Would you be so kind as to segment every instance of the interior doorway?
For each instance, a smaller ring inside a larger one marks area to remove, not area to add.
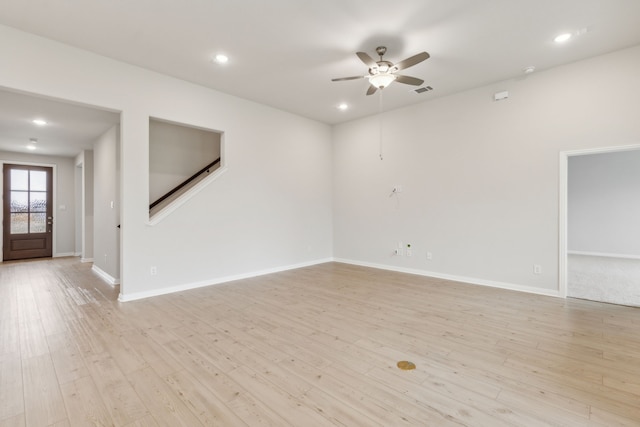
[[[53,167],[5,163],[3,169],[3,219],[3,234],[4,238],[3,247],[3,261],[48,257],[52,257],[53,237]]]
[[[624,305],[640,306],[640,145],[629,146],[575,151],[561,153],[560,164],[561,173],[560,188],[560,295]]]

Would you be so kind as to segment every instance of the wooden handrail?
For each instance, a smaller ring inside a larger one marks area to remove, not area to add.
[[[221,157],[212,162],[178,185],[157,200],[150,204],[149,209],[150,210],[177,192],[204,173],[208,173],[210,168],[221,162]]]

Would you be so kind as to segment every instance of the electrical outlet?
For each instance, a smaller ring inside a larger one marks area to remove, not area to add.
[[[157,266],[151,266],[150,269],[150,275],[154,276],[157,275]]]
[[[431,252],[427,252],[426,255],[426,259],[428,260],[432,260],[432,254]]]
[[[406,250],[406,255],[407,257],[411,257],[412,255],[412,250],[408,248]]]
[[[536,274],[542,274],[542,269],[541,265],[535,264],[534,263],[533,269],[533,273]]]

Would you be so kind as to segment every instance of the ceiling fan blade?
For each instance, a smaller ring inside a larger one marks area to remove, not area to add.
[[[366,77],[364,76],[350,76],[352,77],[335,78],[330,81],[343,81],[360,79]]]
[[[374,94],[377,90],[376,86],[370,85],[366,93],[366,95],[370,95]]]
[[[367,53],[363,52],[356,52],[356,54],[362,62],[370,68],[373,68],[378,66],[374,59],[370,57]]]
[[[423,84],[424,80],[413,77],[401,75],[396,75],[396,77],[395,81],[401,83],[418,86]]]
[[[422,52],[417,54],[402,61],[394,65],[393,70],[397,71],[408,68],[417,64],[429,58],[431,56],[426,52]]]

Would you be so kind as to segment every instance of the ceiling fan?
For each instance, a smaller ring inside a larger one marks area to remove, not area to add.
[[[394,81],[401,83],[418,86],[424,83],[424,80],[413,77],[396,74],[396,72],[413,66],[431,57],[427,52],[422,52],[406,59],[395,64],[382,59],[387,49],[383,46],[376,47],[376,53],[380,56],[380,60],[376,61],[364,52],[356,52],[356,54],[363,63],[369,67],[368,71],[368,75],[337,78],[332,79],[332,81],[339,81],[354,80],[362,78],[368,78],[370,85],[365,95],[371,95],[379,89],[383,89]]]

